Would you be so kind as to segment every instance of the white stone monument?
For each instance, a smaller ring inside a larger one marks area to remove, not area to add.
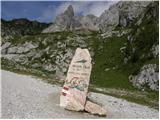
[[[74,56],[69,66],[69,67],[67,75],[63,88],[61,92],[60,101],[60,106],[65,108],[65,109],[77,111],[83,111],[85,106],[88,89],[90,78],[91,71],[92,67],[91,62],[91,58],[88,50],[86,49],[77,48]]]

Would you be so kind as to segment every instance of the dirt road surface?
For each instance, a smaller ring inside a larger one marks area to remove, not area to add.
[[[31,76],[22,75],[2,70],[1,69],[2,81],[2,94],[1,98],[2,104],[2,114],[1,118],[83,118],[105,118],[103,117],[95,116],[88,113],[80,112],[75,112],[62,109],[64,108],[59,107],[59,98],[61,87],[56,85],[51,85],[39,79],[35,78]],[[97,93],[90,93],[90,98],[99,103],[101,103],[107,111],[107,115],[106,118],[157,118],[158,120],[159,111],[148,107],[133,103],[120,99],[110,96]]]

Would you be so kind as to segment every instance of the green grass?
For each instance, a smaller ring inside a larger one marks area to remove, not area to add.
[[[130,71],[123,69],[124,63],[123,64],[124,55],[120,50],[121,47],[124,47],[124,42],[125,44],[126,40],[125,36],[120,38],[116,37],[108,38],[103,40],[101,37],[100,40],[94,40],[95,43],[93,43],[94,45],[93,44],[95,51],[95,55],[93,59],[94,59],[95,63],[93,66],[91,77],[91,83],[96,85],[100,87],[111,88],[117,88],[130,89],[134,89],[131,84],[128,80],[128,75]],[[100,50],[97,49],[101,46],[103,46],[104,47]],[[105,71],[105,69],[110,69],[107,71]]]
[[[100,87],[110,88],[114,88],[129,89],[133,89],[133,88],[131,84],[128,80],[128,77],[124,74],[119,71],[115,70],[109,70],[111,71],[96,73],[98,74],[91,73],[95,75],[91,76],[94,78],[92,80],[91,78],[91,83]]]
[[[91,76],[91,83],[94,87],[89,88],[93,91],[111,95],[116,97],[125,99],[129,101],[137,103],[142,104],[158,109],[159,93],[148,89],[145,91],[138,90],[137,88],[133,87],[131,83],[128,78],[130,74],[138,74],[139,71],[141,67],[145,64],[159,64],[158,59],[159,58],[152,59],[147,61],[143,63],[141,62],[124,64],[123,60],[125,55],[123,52],[120,52],[120,48],[123,47],[127,40],[126,36],[120,37],[116,37],[108,38],[105,40],[99,37],[95,36],[94,38],[90,38],[94,41],[92,45],[92,46],[95,50],[95,55],[93,59],[94,59],[95,63],[93,66]],[[103,88],[108,90],[102,91],[100,91],[95,88]],[[110,91],[109,89],[118,89],[118,91],[116,92]],[[103,48],[99,50],[97,49],[101,46],[103,46]],[[121,91],[125,91],[124,93],[120,93]],[[106,67],[109,70],[105,71]]]

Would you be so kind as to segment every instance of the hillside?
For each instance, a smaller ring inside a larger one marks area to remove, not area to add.
[[[127,25],[119,24],[114,24],[114,27],[110,30],[104,30],[97,31],[88,29],[86,30],[85,28],[72,31],[68,30],[69,31],[49,32],[42,33],[40,32],[50,25],[43,24],[38,27],[33,27],[33,23],[31,29],[27,29],[29,31],[22,35],[18,35],[20,33],[22,33],[20,28],[13,27],[12,22],[7,22],[7,25],[2,23],[3,27],[2,28],[2,33],[6,33],[2,37],[2,51],[1,49],[2,56],[1,60],[2,68],[3,69],[26,74],[31,74],[40,77],[45,78],[48,82],[53,84],[58,83],[63,84],[69,64],[73,56],[74,52],[77,47],[86,48],[89,50],[92,57],[92,63],[93,67],[91,75],[91,81],[90,90],[107,94],[123,98],[128,100],[158,108],[158,93],[159,87],[158,83],[159,81],[158,77],[159,72],[158,67],[159,63],[158,58],[158,40],[159,34],[158,23],[159,21],[157,16],[159,15],[158,11],[159,7],[159,2],[151,2],[137,17],[129,21],[126,16],[120,18],[127,18],[124,20],[128,20]],[[7,39],[5,38],[12,35],[11,39]],[[115,9],[114,6],[108,10]],[[116,7],[119,6],[121,2],[116,5]],[[25,26],[20,25],[22,29]],[[123,5],[121,10],[125,8]],[[104,26],[108,26],[104,22]],[[88,31],[87,34],[83,30]],[[19,33],[15,35],[14,37],[14,33]],[[30,27],[30,25],[24,24]],[[122,4],[125,5],[125,2]],[[15,30],[9,29],[11,28]],[[10,30],[10,32],[6,32]]]
[[[44,29],[50,25],[51,24],[45,23],[41,23],[37,21],[29,21],[29,20],[25,18],[20,18],[22,19],[15,19],[8,21],[7,21],[3,19],[1,19],[1,36],[3,37],[3,41],[2,42],[6,39],[12,39],[13,37],[20,36],[35,34],[38,34],[39,33]]]

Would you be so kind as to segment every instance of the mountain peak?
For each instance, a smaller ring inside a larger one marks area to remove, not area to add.
[[[74,11],[72,5],[69,5],[65,11],[64,14],[66,14],[70,16],[74,16]]]
[[[67,9],[70,10],[74,11],[73,10],[73,9],[72,5],[69,5]]]

